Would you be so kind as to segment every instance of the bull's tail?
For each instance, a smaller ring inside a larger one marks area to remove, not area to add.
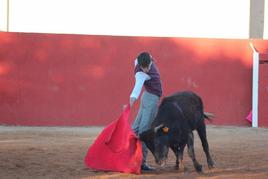
[[[213,122],[214,118],[216,117],[213,113],[205,112],[204,113],[204,118],[208,119],[209,122]]]

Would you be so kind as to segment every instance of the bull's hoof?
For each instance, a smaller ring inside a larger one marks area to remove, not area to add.
[[[202,171],[202,165],[198,164],[195,165],[195,170],[199,173],[203,172]]]
[[[208,165],[208,168],[211,169],[215,168],[215,166],[213,165]]]
[[[208,160],[208,168],[211,169],[215,168],[214,163],[211,159],[209,162]]]

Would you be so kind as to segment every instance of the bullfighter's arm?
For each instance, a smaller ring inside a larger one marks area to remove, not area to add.
[[[150,76],[147,74],[143,72],[137,72],[135,75],[135,85],[130,96],[130,105],[131,107],[138,98],[142,90],[143,85],[145,81],[150,79]]]

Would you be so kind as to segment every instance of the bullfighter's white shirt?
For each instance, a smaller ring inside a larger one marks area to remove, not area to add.
[[[143,85],[145,81],[150,79],[151,77],[147,74],[141,71],[140,71],[136,73],[135,76],[135,85],[130,96],[132,98],[138,99],[139,96],[142,90]],[[135,59],[135,67],[137,64],[137,59]]]

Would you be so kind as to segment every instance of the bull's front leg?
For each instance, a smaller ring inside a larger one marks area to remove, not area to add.
[[[179,169],[179,153],[178,146],[176,145],[172,146],[171,147],[171,148],[174,153],[176,157],[176,162],[175,169]]]
[[[178,160],[179,170],[184,171],[186,171],[186,168],[183,161],[183,156],[184,150],[186,143],[185,144],[179,147],[178,150],[178,158],[177,156]]]
[[[202,172],[202,165],[199,164],[196,159],[194,149],[194,136],[192,131],[188,133],[188,140],[187,145],[188,149],[188,153],[193,162],[195,169],[198,172]]]
[[[183,160],[183,156],[184,148],[186,144],[182,146],[179,146],[175,145],[177,146],[172,146],[171,148],[173,151],[176,157],[176,162],[175,169],[183,171],[185,171],[185,168]]]

